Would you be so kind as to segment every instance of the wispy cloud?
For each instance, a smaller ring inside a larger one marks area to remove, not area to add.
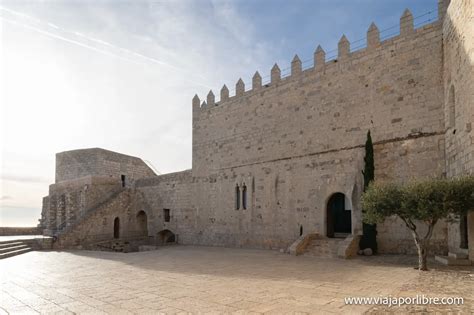
[[[47,177],[35,176],[26,176],[10,174],[4,174],[0,175],[0,180],[5,181],[21,182],[36,183],[51,183],[52,179]],[[5,200],[4,197],[10,197],[8,196],[3,196],[1,200]],[[12,198],[8,198],[6,199],[10,199]]]
[[[205,78],[197,74],[193,73],[164,61],[159,60],[122,47],[117,46],[106,41],[92,37],[76,31],[71,31],[58,26],[50,22],[41,20],[20,12],[6,8],[0,6],[0,11],[4,11],[21,18],[27,21],[31,22],[52,28],[54,32],[59,32],[63,35],[46,30],[34,25],[30,25],[26,23],[17,21],[0,16],[3,21],[17,25],[37,32],[49,37],[64,41],[111,57],[117,58],[134,63],[144,65],[148,62],[160,66],[168,67],[175,71],[180,72],[185,80],[189,80],[198,85],[208,88],[210,87],[205,82]],[[97,45],[94,45],[87,44],[87,41]],[[195,80],[199,76],[200,81]],[[78,40],[73,38],[78,36]]]

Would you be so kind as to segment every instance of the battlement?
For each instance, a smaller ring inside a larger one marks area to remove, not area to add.
[[[250,96],[267,88],[275,87],[291,81],[300,79],[302,75],[312,72],[321,73],[326,73],[331,68],[371,54],[382,50],[396,42],[412,38],[440,24],[444,17],[450,0],[438,0],[438,13],[436,21],[433,15],[426,20],[426,17],[434,12],[429,12],[414,18],[410,10],[406,9],[400,17],[399,30],[394,33],[393,30],[396,26],[380,31],[376,24],[372,22],[367,31],[366,37],[352,42],[353,44],[365,41],[365,43],[359,44],[351,48],[351,42],[343,34],[338,43],[338,48],[327,52],[319,45],[314,52],[313,59],[302,62],[298,55],[295,55],[291,62],[291,66],[282,70],[276,62],[270,71],[270,75],[265,77],[269,82],[262,83],[262,77],[257,70],[252,79],[251,88],[247,90],[243,79],[239,78],[235,86],[234,96],[230,96],[229,88],[224,84],[220,92],[220,100],[216,102],[214,92],[210,90],[205,100],[201,101],[197,94],[192,100],[193,112],[197,113],[201,110],[209,110],[215,107],[231,103],[244,96]],[[313,61],[312,65],[304,69],[303,63]],[[392,32],[381,37],[381,33],[391,31]],[[425,18],[421,21],[418,20]]]
[[[400,19],[400,24],[391,29],[389,36],[381,36],[388,30],[381,30],[372,22],[362,43],[358,41],[350,42],[346,36],[342,36],[335,51],[325,51],[320,45],[315,49],[308,68],[303,67],[306,61],[297,56],[293,57],[288,73],[277,64],[273,65],[268,78],[255,73],[249,91],[242,79],[237,80],[235,93],[230,92],[227,85],[222,88],[219,101],[212,90],[203,102],[196,94],[193,99],[193,174],[203,176],[215,170],[269,161],[277,157],[301,156],[352,147],[363,142],[369,128],[380,142],[406,138],[413,133],[437,134],[445,130],[442,107],[443,93],[441,82],[443,59],[442,51],[443,39],[442,24],[435,14],[428,22],[426,13],[422,22],[416,22],[421,17],[414,17],[409,10],[405,10]]]

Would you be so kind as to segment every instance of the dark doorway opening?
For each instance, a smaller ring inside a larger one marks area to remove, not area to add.
[[[148,236],[147,221],[147,216],[145,212],[145,211],[141,210],[143,211],[139,211],[136,218],[137,218],[137,222],[139,234],[142,236]]]
[[[469,237],[468,236],[468,224],[467,215],[465,214],[461,216],[460,221],[460,239],[461,237],[460,244],[460,248],[467,249],[468,249],[469,246],[468,241]]]
[[[346,210],[345,201],[345,195],[341,193],[335,193],[329,198],[327,205],[327,236],[332,238],[333,237],[344,237],[351,233],[352,224],[351,221],[351,210]]]
[[[121,179],[122,187],[125,187],[126,183],[126,176],[125,175],[121,175]]]
[[[116,239],[120,238],[120,220],[117,216],[114,220],[114,238]]]
[[[170,209],[163,209],[164,222],[170,222]]]
[[[157,235],[157,241],[158,243],[163,245],[173,243],[177,242],[176,241],[176,237],[174,233],[169,230],[161,230]]]
[[[301,224],[300,229],[300,234],[298,235],[302,236],[303,234],[303,227]]]

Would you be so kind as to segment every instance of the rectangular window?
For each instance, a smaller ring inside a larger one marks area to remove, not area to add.
[[[170,222],[170,209],[163,209],[164,221],[165,222]]]

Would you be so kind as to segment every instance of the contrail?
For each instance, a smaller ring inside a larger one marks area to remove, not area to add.
[[[192,74],[185,70],[167,63],[141,54],[122,47],[116,46],[108,42],[88,36],[78,32],[69,31],[49,22],[45,22],[20,12],[5,8],[0,6],[0,9],[10,13],[35,22],[44,24],[55,29],[63,32],[72,34],[90,41],[116,49],[158,65],[168,67],[183,74],[195,76],[206,81],[206,78],[196,74]],[[77,45],[84,48],[93,50],[93,51],[114,57],[140,65],[146,65],[134,60],[117,55],[105,50],[100,49],[75,40],[70,39],[24,23],[20,23],[0,16],[1,19],[12,24],[38,32],[46,36],[65,41],[69,43]],[[211,88],[208,85],[185,78],[188,81],[194,84],[208,88]]]
[[[85,48],[92,50],[96,52],[104,54],[109,56],[114,57],[141,65],[145,65],[144,64],[109,52],[104,50],[99,49],[92,46],[87,45],[83,43],[66,38],[34,27],[4,18],[5,17],[0,17],[0,19],[12,24],[32,30],[40,33],[49,37],[65,41],[79,46]]]

